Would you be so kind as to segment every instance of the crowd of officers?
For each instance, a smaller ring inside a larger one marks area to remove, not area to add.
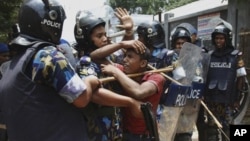
[[[158,69],[173,66],[179,58],[179,54],[184,43],[187,42],[199,45],[203,53],[209,54],[210,58],[209,65],[207,72],[204,93],[201,99],[207,104],[213,115],[206,114],[206,109],[200,108],[197,112],[197,126],[200,141],[211,141],[228,140],[229,134],[229,125],[233,123],[233,114],[239,103],[239,94],[245,81],[246,72],[241,54],[232,44],[232,29],[222,22],[216,26],[211,36],[214,49],[209,51],[202,47],[197,37],[197,32],[191,33],[186,27],[176,27],[171,36],[171,49],[166,49],[164,30],[160,22],[153,20],[149,22],[139,24],[135,32],[133,21],[126,9],[117,8],[115,14],[120,21],[117,27],[126,31],[121,42],[113,42],[106,36],[105,21],[88,11],[79,11],[76,15],[76,20],[74,28],[75,44],[69,44],[66,39],[61,38],[64,21],[66,17],[65,12],[61,4],[55,0],[25,0],[20,8],[18,22],[19,33],[7,44],[0,43],[0,75],[0,139],[4,141],[67,141],[71,140],[78,141],[164,141],[168,137],[159,138],[157,134],[153,135],[147,122],[151,122],[142,112],[141,105],[149,102],[155,118],[156,122],[160,121],[162,112],[161,105],[165,105],[163,95],[173,82],[163,75],[180,80],[183,72],[172,73],[171,71],[163,74],[150,71],[152,69]],[[180,132],[175,131],[171,140],[180,141],[192,141],[192,131]],[[129,77],[129,74],[135,74],[141,72],[141,76]],[[216,123],[214,117],[222,124],[222,130]],[[174,130],[165,125],[166,130]],[[178,124],[176,130],[182,126]],[[136,32],[139,37],[134,37]],[[109,82],[106,78],[110,78]]]

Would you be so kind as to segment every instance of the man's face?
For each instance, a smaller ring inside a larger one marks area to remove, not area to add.
[[[141,59],[139,54],[136,54],[134,50],[128,50],[125,54],[123,61],[124,65],[123,63],[124,67],[124,73],[129,74],[133,73],[137,73],[141,71],[142,67],[145,67],[142,65],[146,62],[142,62],[147,60],[143,60]]]
[[[96,46],[99,48],[104,46],[108,44],[108,39],[106,35],[105,27],[101,25],[96,27],[95,27],[92,32],[91,37],[91,39],[95,45]]]
[[[184,43],[188,41],[187,40],[186,38],[180,38],[176,40],[175,45],[175,49],[181,49]]]
[[[225,41],[225,36],[222,34],[219,34],[215,35],[215,40],[214,38],[215,42],[216,48],[223,48],[225,45],[226,39]]]

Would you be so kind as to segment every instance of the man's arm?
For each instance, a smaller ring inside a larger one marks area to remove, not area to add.
[[[144,53],[146,48],[146,46],[141,42],[137,40],[130,40],[128,41],[122,41],[118,43],[115,43],[107,45],[103,47],[97,49],[93,51],[90,55],[91,59],[95,62],[101,64],[107,64],[107,62],[104,62],[104,58],[108,56],[114,52],[120,49],[134,48],[135,49],[137,53]]]
[[[73,101],[73,105],[79,108],[82,108],[86,106],[89,102],[90,101],[93,94],[98,88],[100,85],[100,83],[97,77],[93,76],[89,76],[87,77],[83,80],[86,86],[86,89]]]
[[[119,69],[112,65],[102,65],[101,64],[103,73],[107,73],[113,75],[121,85],[124,89],[128,95],[136,99],[144,99],[144,98],[152,95],[158,92],[158,86],[155,84],[149,81],[146,81],[140,84],[132,79],[130,78]],[[165,80],[162,76],[162,81],[164,82]]]
[[[132,114],[136,117],[143,117],[142,112],[140,108],[142,107],[140,106],[142,102],[136,100],[130,97],[119,94],[116,93],[104,88],[99,88],[93,93],[91,101],[98,104],[108,106],[122,107],[126,107],[130,109]]]
[[[136,100],[130,97],[121,95],[111,91],[104,88],[100,88],[99,86],[100,86],[99,80],[94,76],[89,76],[84,79],[84,82],[86,86],[86,90],[81,93],[73,102],[73,105],[79,108],[83,108],[91,101],[98,104],[107,106],[126,107],[130,109],[133,116],[138,117],[143,117],[142,111],[141,110],[141,106],[140,106],[142,102]]]

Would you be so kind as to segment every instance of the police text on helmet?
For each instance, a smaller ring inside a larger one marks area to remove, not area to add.
[[[156,32],[153,33],[148,35],[147,37],[151,37],[156,36],[159,34]]]
[[[51,27],[60,29],[61,27],[61,23],[56,22],[46,19],[45,19],[40,23]]]

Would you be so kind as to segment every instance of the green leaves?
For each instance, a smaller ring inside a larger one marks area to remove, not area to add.
[[[3,42],[7,42],[8,38],[8,34],[12,32],[11,30],[11,26],[15,24],[17,21],[17,17],[19,8],[22,1],[23,0],[1,0],[0,7],[0,22],[1,20],[0,29],[0,41]]]
[[[126,8],[130,13],[147,14],[156,14],[160,11],[164,12],[177,7],[190,3],[198,0],[125,0],[127,1],[121,0],[110,0],[110,4],[112,8],[121,7]]]

